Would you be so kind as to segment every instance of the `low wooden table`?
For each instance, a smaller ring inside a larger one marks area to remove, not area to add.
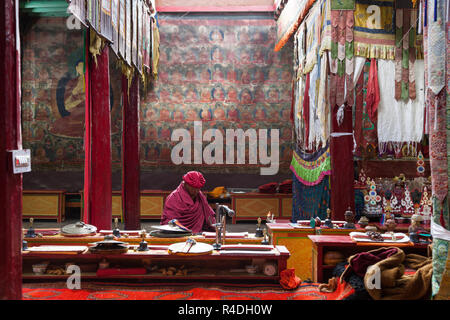
[[[313,275],[313,282],[326,283],[331,276],[334,265],[326,265],[323,260],[326,252],[333,251],[341,252],[346,258],[357,253],[368,251],[383,247],[397,247],[403,250],[406,254],[410,253],[414,253],[427,256],[428,252],[428,244],[415,244],[411,242],[403,243],[375,242],[354,242],[349,235],[308,235],[308,237],[312,243],[312,258],[311,271]]]
[[[45,232],[56,233],[53,235],[44,235],[40,237],[31,238],[25,237],[27,229],[23,229],[24,234],[24,238],[27,242],[29,247],[40,245],[88,245],[88,244],[104,240],[105,234],[97,233],[95,235],[78,237],[69,237],[60,234],[59,229],[55,228],[50,229],[35,229],[35,233]],[[236,244],[240,243],[245,244],[261,244],[262,238],[260,237],[255,237],[255,233],[249,233],[247,237],[229,237],[225,238],[225,244]],[[187,237],[165,238],[151,236],[147,235],[145,239],[149,245],[166,245],[178,242],[186,241]],[[117,240],[131,244],[138,245],[142,239],[137,235],[135,236],[121,237]],[[194,238],[197,241],[203,242],[211,244],[215,243],[215,237],[206,237],[202,235],[195,235]],[[126,232],[126,230],[121,230],[121,232]]]
[[[258,283],[262,281],[279,282],[281,272],[286,269],[287,263],[290,253],[284,246],[275,246],[269,251],[222,250],[218,251],[214,250],[210,254],[192,255],[184,255],[170,254],[167,245],[150,245],[149,251],[143,252],[136,251],[137,246],[130,246],[128,252],[120,254],[94,254],[87,251],[80,253],[41,253],[26,251],[22,252],[23,264],[23,281],[44,280],[66,280],[70,275],[33,274],[31,265],[45,261],[49,261],[51,265],[64,267],[66,263],[79,265],[82,271],[80,280],[106,280],[110,279],[117,280],[121,279],[127,281],[135,280],[142,281],[157,281],[206,280],[211,283],[218,280],[225,281],[254,281]],[[95,270],[88,272],[83,272],[83,266],[90,265],[95,267],[103,260],[108,261],[111,267],[120,269],[131,268],[144,268],[148,270],[155,265],[155,269],[144,274],[132,275],[134,274],[99,276]],[[187,275],[164,275],[157,269],[169,267],[180,268],[180,266],[188,270]],[[276,271],[273,276],[264,275],[262,267],[267,264],[275,265]],[[249,265],[260,265],[259,271],[253,274],[248,273],[245,267]]]

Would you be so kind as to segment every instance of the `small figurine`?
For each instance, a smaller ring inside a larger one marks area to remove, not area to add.
[[[263,231],[263,239],[261,243],[263,245],[269,245],[270,243],[269,238],[267,233],[267,229],[265,228]]]
[[[327,212],[327,217],[324,222],[324,227],[327,228],[333,228],[333,224],[331,218],[331,211],[329,208],[325,211]]]
[[[261,221],[262,221],[260,217],[257,220],[258,222],[256,231],[255,236],[256,237],[263,237],[263,231],[261,227]]]
[[[343,227],[345,229],[355,229],[354,220],[354,216],[353,212],[352,212],[350,207],[348,207],[347,211],[345,211],[344,217],[346,222]]]
[[[114,219],[115,229],[113,231],[113,235],[116,237],[120,238],[121,236],[120,231],[118,227],[118,218],[116,218]]]
[[[33,227],[33,223],[34,219],[32,218],[30,218],[30,225],[29,229],[28,229],[25,237],[30,238],[35,238],[37,236]]]
[[[364,228],[368,225],[369,221],[367,217],[364,215],[359,219],[358,224],[363,228]]]
[[[142,239],[139,245],[138,250],[139,251],[147,251],[149,250],[148,245],[149,244],[145,241],[146,233],[144,230],[141,234],[141,237]]]

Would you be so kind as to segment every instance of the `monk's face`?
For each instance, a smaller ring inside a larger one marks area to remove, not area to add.
[[[186,183],[184,183],[184,186],[186,190],[191,197],[192,199],[196,199],[195,198],[198,194],[200,190],[201,189],[193,187]]]

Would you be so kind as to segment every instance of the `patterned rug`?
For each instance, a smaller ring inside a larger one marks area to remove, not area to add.
[[[277,285],[272,286],[244,285],[201,285],[195,284],[163,286],[159,285],[157,287],[150,285],[141,286],[134,284],[129,286],[122,284],[82,284],[82,288],[78,290],[67,289],[64,283],[25,283],[23,286],[23,300],[344,300],[354,293],[354,289],[349,284],[343,283],[334,293],[328,293],[320,292],[318,288],[319,284],[313,283],[303,283],[293,290],[286,290]]]

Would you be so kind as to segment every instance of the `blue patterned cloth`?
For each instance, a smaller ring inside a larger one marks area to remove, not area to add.
[[[330,203],[330,178],[327,174],[319,184],[312,186],[308,186],[299,181],[297,177],[293,173],[293,206],[291,222],[295,223],[299,220],[308,220],[312,218],[318,217],[322,220],[326,218],[326,211],[329,207]]]

